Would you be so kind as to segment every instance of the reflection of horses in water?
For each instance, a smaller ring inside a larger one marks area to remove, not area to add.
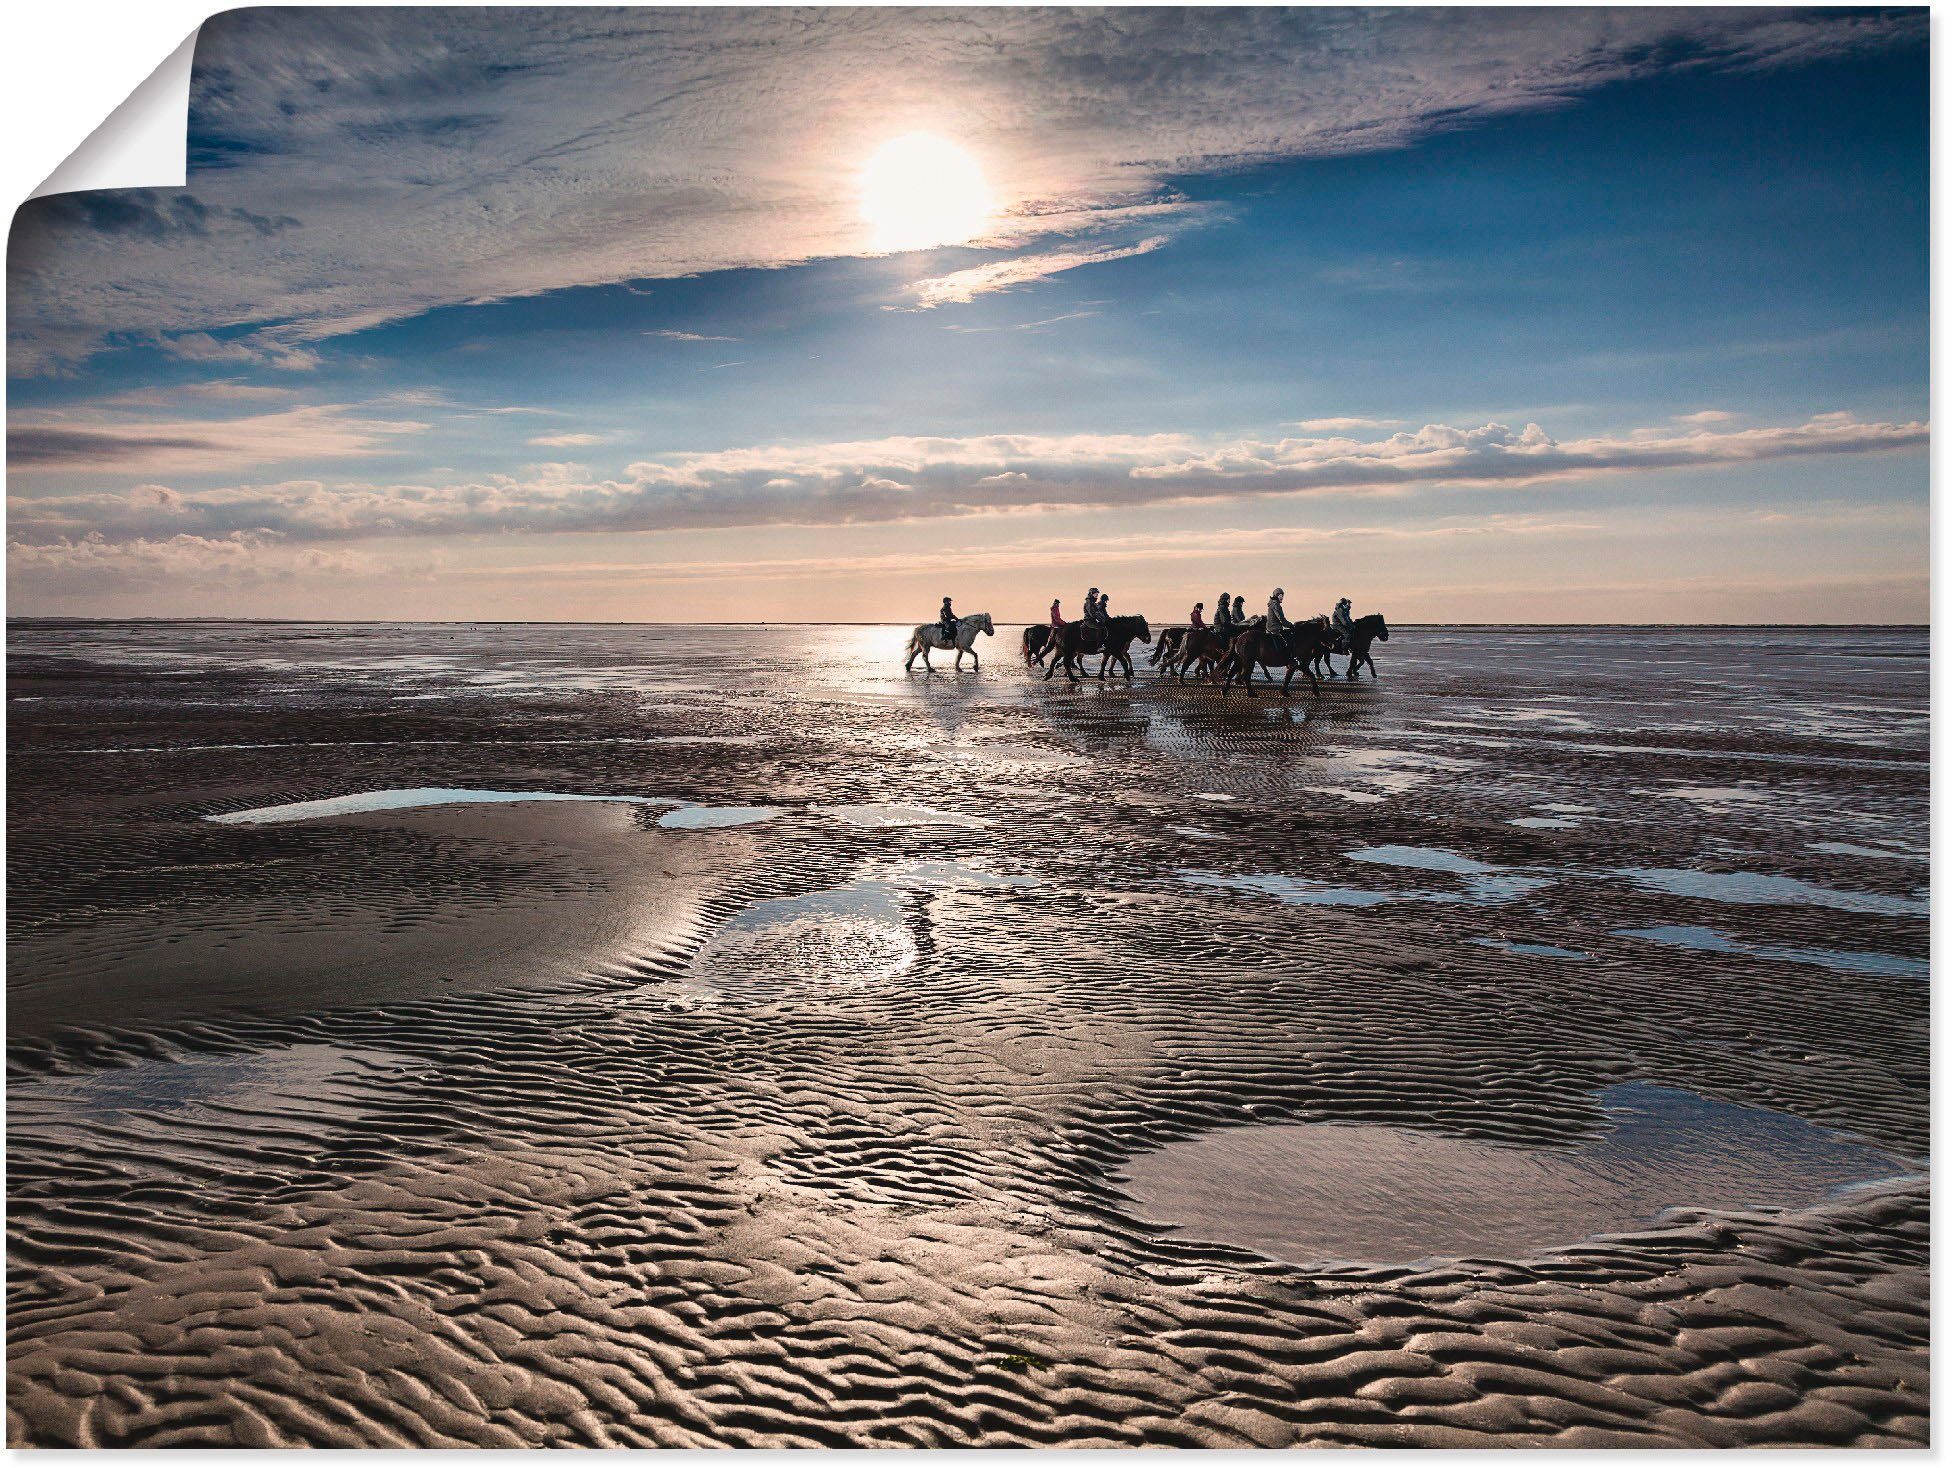
[[[1362,666],[1367,663],[1373,679],[1378,675],[1370,651],[1372,643],[1377,640],[1388,642],[1390,634],[1384,617],[1379,614],[1369,614],[1354,621],[1348,643],[1349,661],[1346,677],[1356,679]]]
[[[1102,681],[1108,668],[1113,662],[1121,663],[1128,678],[1135,676],[1128,650],[1134,640],[1151,643],[1152,635],[1143,615],[1111,616],[1100,631],[1098,626],[1080,621],[1068,623],[1056,633],[1050,647],[1051,657],[1044,676],[1047,681],[1061,665],[1074,682],[1080,677],[1079,656],[1092,653],[1102,654],[1098,676]]]
[[[1292,624],[1286,633],[1272,634],[1266,630],[1264,619],[1258,618],[1232,642],[1222,685],[1223,694],[1237,673],[1250,698],[1255,696],[1252,684],[1253,669],[1258,664],[1264,669],[1284,666],[1287,671],[1281,686],[1282,697],[1286,698],[1297,669],[1308,677],[1312,692],[1319,694],[1319,685],[1312,666],[1332,636],[1326,618]]]
[[[1025,627],[1022,639],[1022,651],[1026,663],[1042,665],[1045,655],[1050,648],[1052,628],[1046,624],[1030,624]]]
[[[990,614],[983,612],[959,618],[953,640],[945,638],[938,623],[922,624],[915,627],[908,644],[905,669],[911,669],[915,657],[918,653],[923,657],[925,668],[933,669],[928,657],[929,650],[949,650],[952,646],[956,652],[956,666],[959,670],[963,654],[968,653],[975,661],[975,668],[980,671],[980,658],[972,643],[979,632],[993,636],[994,630]]]

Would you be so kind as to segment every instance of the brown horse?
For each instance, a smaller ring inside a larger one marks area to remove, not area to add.
[[[1210,627],[1189,630],[1177,661],[1178,681],[1184,685],[1188,671],[1196,669],[1202,677],[1210,676],[1215,667],[1224,663],[1230,655],[1230,642]]]
[[[1232,642],[1226,661],[1227,672],[1222,684],[1223,695],[1237,672],[1250,698],[1255,696],[1251,681],[1254,667],[1285,667],[1287,671],[1281,686],[1281,696],[1287,698],[1295,672],[1299,670],[1307,676],[1313,693],[1319,695],[1320,685],[1311,666],[1320,649],[1326,645],[1331,635],[1326,619],[1320,618],[1292,625],[1286,634],[1270,634],[1263,619],[1258,618]]]
[[[1073,682],[1080,677],[1079,657],[1093,653],[1102,654],[1098,677],[1102,680],[1113,661],[1122,664],[1128,679],[1136,675],[1128,652],[1134,640],[1151,644],[1152,635],[1143,615],[1113,616],[1105,623],[1102,636],[1099,627],[1081,621],[1068,623],[1055,636],[1050,649],[1051,657],[1045,673],[1047,682],[1061,665]]]
[[[1030,624],[1025,627],[1022,638],[1022,651],[1024,659],[1029,664],[1042,665],[1045,655],[1050,649],[1052,628],[1045,624]]]

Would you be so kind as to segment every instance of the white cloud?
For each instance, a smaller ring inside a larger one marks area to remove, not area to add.
[[[289,371],[310,371],[318,366],[320,359],[316,351],[265,337],[221,340],[205,332],[188,332],[160,339],[158,344],[166,355],[191,362],[254,365]]]
[[[708,335],[673,329],[658,329],[642,332],[647,336],[688,343],[724,343],[737,342],[739,338],[722,335]]]
[[[1328,417],[1298,421],[1293,426],[1306,432],[1335,433],[1365,429],[1400,427],[1402,420],[1355,417]]]
[[[144,475],[224,473],[261,465],[306,459],[351,457],[382,451],[396,438],[424,430],[428,425],[420,421],[369,417],[345,405],[308,405],[241,418],[129,421],[95,414],[59,416],[16,414],[7,431],[8,470],[15,478],[57,473]]]
[[[1675,421],[1679,422],[1706,425],[1732,421],[1736,415],[1726,411],[1709,409],[1686,414],[1675,415]]]
[[[528,445],[543,447],[577,447],[597,444],[605,441],[605,435],[583,432],[564,432],[533,437],[527,440]]]
[[[549,9],[231,9],[204,25],[198,48],[191,189],[58,196],[29,204],[17,218],[10,256],[10,368],[45,371],[85,355],[134,320],[185,350],[237,361],[233,338],[192,341],[192,335],[257,327],[246,348],[297,366],[304,344],[445,305],[862,253],[868,246],[850,174],[893,129],[938,131],[967,146],[1002,197],[996,240],[1024,244],[1177,213],[1168,181],[1270,161],[1402,147],[1435,130],[1543,106],[1669,66],[1744,68],[1842,56],[1926,33],[1923,12],[1573,8],[1516,10],[1144,9]]]
[[[183,493],[168,505],[112,492],[13,499],[9,532],[18,540],[141,539],[163,534],[277,534],[297,541],[522,532],[534,534],[889,522],[1043,509],[1114,507],[1272,495],[1375,495],[1451,487],[1516,487],[1656,470],[1694,470],[1782,459],[1923,449],[1930,435],[1923,423],[1865,423],[1826,413],[1802,424],[1724,432],[1653,430],[1559,442],[1535,425],[1428,426],[1375,439],[1319,438],[1200,440],[1188,435],[990,435],[956,438],[907,437],[816,445],[781,445],[679,454],[632,464],[617,478],[591,479],[575,464],[538,465],[527,474],[445,485],[296,481]]]
[[[993,262],[933,278],[916,281],[908,288],[919,300],[918,310],[950,304],[966,304],[980,295],[1013,289],[1072,269],[1134,257],[1154,251],[1168,242],[1166,236],[1152,236],[1130,245],[1050,252]]]

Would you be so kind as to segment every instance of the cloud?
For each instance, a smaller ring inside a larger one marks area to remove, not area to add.
[[[1731,421],[1736,415],[1725,410],[1700,410],[1694,413],[1675,415],[1675,421],[1679,422],[1705,425]]]
[[[135,322],[166,337],[252,328],[291,348],[447,305],[864,253],[869,245],[847,175],[896,126],[951,135],[978,157],[1002,207],[994,237],[1015,247],[1062,242],[1107,225],[1127,230],[1185,208],[1172,183],[1281,159],[1378,151],[1503,114],[1556,106],[1604,86],[1670,69],[1777,67],[1923,41],[1923,10],[1586,9],[952,9],[264,8],[227,10],[201,29],[191,109],[191,187],[35,200],[17,215],[10,254],[10,370],[41,373],[77,361]]]
[[[1362,429],[1400,427],[1402,420],[1355,417],[1329,417],[1298,421],[1292,426],[1308,432],[1336,433]]]
[[[215,538],[184,534],[130,542],[115,542],[96,536],[38,544],[10,543],[7,552],[9,581],[19,591],[38,596],[67,596],[144,590],[190,582],[209,589],[259,587],[309,576],[336,577],[358,574],[369,565],[363,556],[339,549],[280,545],[275,538],[241,532]]]
[[[732,336],[699,334],[687,331],[670,329],[659,329],[643,331],[643,335],[689,343],[726,343],[735,342],[741,339]]]
[[[920,300],[916,309],[928,309],[948,304],[966,304],[981,295],[1020,287],[1065,271],[1150,253],[1169,242],[1166,235],[1148,237],[1131,245],[1049,252],[981,265],[939,277],[915,281],[908,289]]]
[[[760,526],[865,524],[1061,508],[1117,508],[1274,495],[1376,495],[1444,488],[1509,488],[1660,470],[1696,470],[1786,459],[1923,449],[1930,438],[1924,423],[1866,423],[1827,413],[1801,424],[1729,432],[1646,430],[1560,442],[1535,425],[1430,426],[1373,439],[1311,437],[1206,441],[1185,434],[908,437],[813,445],[780,445],[680,454],[632,464],[616,479],[590,479],[574,464],[541,465],[527,474],[445,485],[296,481],[183,493],[167,506],[107,492],[14,499],[9,518],[11,536],[39,543],[88,535],[126,541],[170,534],[274,534],[298,541],[501,533],[586,533]]]
[[[605,441],[605,435],[582,432],[564,432],[533,437],[527,440],[528,445],[542,447],[577,447],[597,444]]]
[[[261,365],[288,371],[308,371],[317,367],[321,359],[316,351],[266,338],[251,341],[236,339],[219,339],[208,333],[190,332],[160,339],[159,346],[166,355],[191,362]]]
[[[16,477],[67,471],[147,475],[224,473],[266,464],[306,459],[351,457],[382,451],[396,438],[426,429],[422,421],[359,417],[354,409],[340,405],[311,405],[240,418],[162,422],[115,422],[100,418],[21,420],[10,426],[7,435],[8,469]]]

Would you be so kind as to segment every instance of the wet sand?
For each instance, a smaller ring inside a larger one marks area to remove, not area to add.
[[[1915,1445],[1927,1441],[1927,662],[1923,632],[1399,631],[1375,650],[1383,679],[1255,706],[1198,689],[1033,682],[1001,628],[978,674],[903,675],[895,629],[468,628],[16,623],[10,627],[9,1440],[23,1444]],[[210,817],[420,786],[634,798],[363,811],[260,825]],[[1619,1096],[1691,1095],[1675,1166],[1619,1152]]]

